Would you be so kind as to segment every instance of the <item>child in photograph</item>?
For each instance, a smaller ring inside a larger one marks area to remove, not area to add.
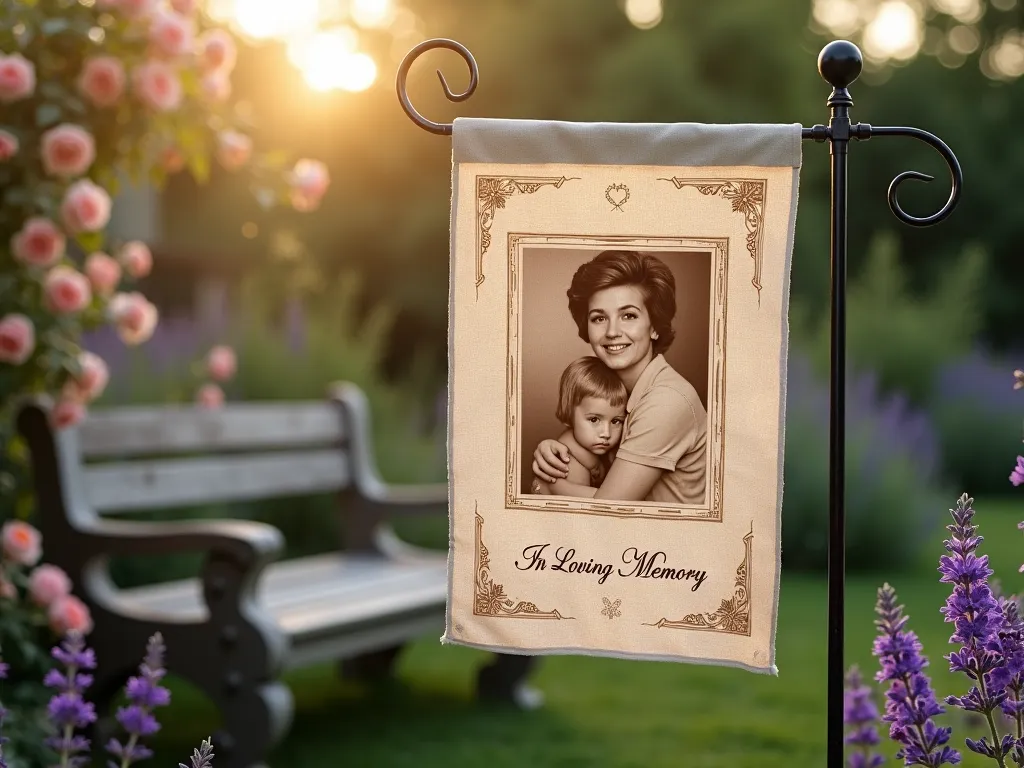
[[[560,377],[558,405],[555,416],[567,428],[557,440],[567,447],[570,455],[567,481],[596,488],[601,485],[621,436],[626,413],[627,390],[617,374],[596,357],[583,357],[569,364]],[[535,477],[530,492],[537,494],[552,494],[551,486]]]

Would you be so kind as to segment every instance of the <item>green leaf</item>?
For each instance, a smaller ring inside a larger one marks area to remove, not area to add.
[[[36,112],[36,122],[39,127],[44,128],[52,126],[59,122],[62,116],[62,112],[61,107],[55,104],[45,103],[38,106]]]
[[[205,154],[197,153],[189,156],[188,165],[189,169],[196,181],[201,184],[205,184],[208,181],[210,173],[210,166],[208,157]]]
[[[91,253],[102,248],[104,241],[104,237],[102,232],[89,232],[76,235],[75,240],[86,253]]]

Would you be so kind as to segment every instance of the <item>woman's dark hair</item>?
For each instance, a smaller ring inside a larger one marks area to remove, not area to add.
[[[651,253],[622,250],[609,250],[602,252],[576,270],[567,293],[570,313],[577,325],[580,338],[589,343],[588,325],[589,302],[594,293],[607,288],[634,284],[641,290],[652,325],[658,336],[651,344],[656,355],[668,349],[676,335],[672,324],[676,311],[676,296],[674,275],[664,263]]]

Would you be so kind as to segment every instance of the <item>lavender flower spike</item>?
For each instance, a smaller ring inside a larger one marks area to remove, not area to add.
[[[155,733],[161,727],[151,712],[156,708],[170,703],[170,692],[159,684],[167,671],[163,668],[165,648],[161,633],[155,633],[148,642],[146,656],[139,668],[140,675],[130,678],[124,691],[131,705],[117,709],[116,719],[130,737],[125,744],[111,738],[106,747],[107,752],[120,760],[120,768],[124,768],[152,756],[152,751],[138,742],[140,738]]]
[[[69,634],[61,645],[53,648],[51,654],[64,668],[64,672],[53,668],[44,678],[44,685],[57,691],[50,700],[47,709],[48,718],[57,733],[46,740],[46,745],[59,754],[61,768],[77,768],[86,764],[90,741],[74,732],[96,721],[94,705],[83,698],[83,691],[92,684],[92,676],[79,671],[93,669],[96,665],[94,652],[86,647],[82,635],[74,632]]]
[[[880,617],[875,623],[880,632],[873,645],[873,654],[879,658],[881,670],[876,674],[876,681],[890,683],[886,696],[885,713],[881,720],[891,723],[890,738],[902,745],[895,757],[903,760],[906,766],[920,765],[935,768],[945,764],[954,765],[961,761],[960,753],[947,745],[952,728],[936,726],[932,719],[945,711],[937,702],[928,677],[921,672],[929,663],[921,654],[922,646],[914,632],[903,630],[908,618],[903,615],[903,606],[896,605],[896,592],[887,582],[879,589],[876,610]]]
[[[979,742],[969,739],[965,742],[971,750],[992,758],[1003,765],[1008,746],[1000,741],[992,713],[1007,697],[1007,679],[997,671],[1003,664],[1003,657],[999,649],[998,634],[1003,624],[1003,613],[989,585],[989,578],[993,572],[988,565],[988,557],[975,554],[984,537],[977,535],[977,527],[973,522],[973,500],[963,493],[952,512],[954,523],[946,527],[952,536],[943,543],[949,554],[941,557],[939,562],[940,582],[953,584],[953,590],[942,609],[946,622],[954,623],[955,631],[949,643],[960,644],[960,649],[946,656],[950,664],[950,671],[963,673],[976,684],[962,697],[948,696],[945,701],[950,705],[981,714],[989,724],[991,745],[984,736]]]
[[[192,766],[187,766],[179,762],[178,768],[212,768],[213,750],[212,740],[208,738],[201,743],[200,749],[194,750],[190,760]]]
[[[845,743],[857,749],[848,756],[848,764],[850,768],[877,768],[885,763],[885,758],[880,754],[874,752],[872,748],[877,746],[880,741],[877,729],[879,713],[871,697],[871,689],[863,683],[858,667],[853,665],[847,673],[844,697],[844,724],[850,728],[845,738]]]

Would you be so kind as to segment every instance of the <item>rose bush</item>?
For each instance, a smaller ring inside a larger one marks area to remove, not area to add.
[[[306,212],[317,208],[330,182],[323,163],[303,157],[292,163],[281,153],[257,153],[247,124],[230,103],[231,75],[238,55],[232,35],[210,23],[190,0],[19,0],[0,4],[0,380],[0,519],[10,515],[15,491],[24,488],[24,451],[12,437],[13,410],[19,395],[46,393],[54,396],[53,423],[62,428],[83,419],[90,402],[102,392],[109,374],[103,360],[80,349],[81,332],[111,323],[125,345],[140,345],[152,335],[160,313],[136,286],[153,268],[152,253],[144,242],[119,242],[104,234],[122,178],[161,186],[171,174],[188,171],[201,183],[207,181],[214,161],[230,172],[247,173],[260,205],[281,203]],[[22,495],[23,513],[29,501]]]

